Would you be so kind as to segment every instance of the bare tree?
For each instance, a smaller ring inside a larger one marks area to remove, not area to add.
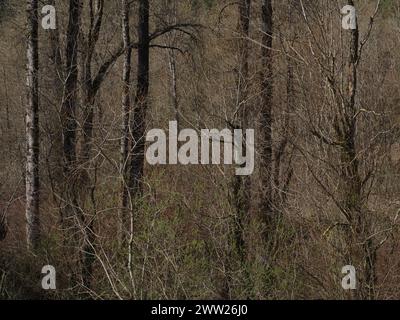
[[[63,102],[61,110],[61,115],[63,126],[63,136],[64,166],[64,171],[68,174],[76,160],[76,130],[77,126],[76,121],[77,96],[78,80],[78,66],[77,62],[78,52],[78,44],[81,16],[81,5],[80,0],[69,0],[69,16],[67,34],[67,42],[65,54],[66,58],[66,70],[65,74],[66,78],[65,83]]]
[[[137,72],[137,84],[131,128],[132,138],[130,172],[129,185],[130,191],[133,199],[142,194],[142,185],[144,161],[145,134],[146,126],[146,114],[148,105],[149,83],[149,79],[150,55],[149,14],[150,8],[148,0],[139,0],[138,21],[138,49]]]
[[[249,57],[250,53],[249,49],[251,11],[251,0],[242,0],[237,3],[238,15],[238,23],[236,31],[238,39],[235,46],[236,64],[236,84],[235,88],[236,92],[235,111],[234,118],[230,126],[234,129],[240,129],[245,130],[249,125],[249,114],[253,110],[249,103],[250,74],[249,73]],[[231,290],[232,281],[231,277],[234,253],[238,255],[240,266],[245,275],[246,283],[249,280],[246,266],[247,254],[245,236],[245,228],[250,207],[251,193],[251,184],[250,177],[235,175],[232,180],[232,188],[230,197],[230,201],[234,211],[232,225],[232,233],[230,236],[234,244],[233,249],[230,248],[225,262],[227,271],[224,275],[220,296],[225,299],[229,299],[232,293]],[[245,140],[242,140],[242,146],[245,150]]]
[[[35,249],[39,246],[40,234],[39,209],[39,190],[40,186],[39,179],[39,96],[38,74],[39,64],[38,39],[38,0],[30,0],[27,5],[28,19],[28,31],[27,54],[28,63],[27,66],[27,77],[28,99],[26,110],[26,194],[26,208],[27,230],[27,244],[29,249]]]
[[[273,9],[271,0],[263,0],[261,8],[261,23],[262,39],[261,50],[262,68],[260,73],[261,89],[261,103],[260,126],[260,167],[261,185],[260,214],[265,224],[266,228],[270,227],[273,218],[272,184],[272,124],[273,120],[272,113],[272,107],[273,79],[272,75],[273,71],[272,58],[272,45]],[[266,232],[266,238],[269,236]]]
[[[292,162],[295,152],[291,142],[295,137],[295,122],[291,119],[296,101],[295,90],[295,61],[290,55],[290,48],[293,48],[297,37],[296,22],[294,12],[296,3],[292,0],[288,0],[286,5],[287,21],[288,26],[284,38],[283,49],[285,52],[286,66],[286,95],[285,108],[283,112],[283,118],[280,122],[276,124],[276,130],[280,136],[279,141],[272,147],[273,157],[272,155],[273,174],[272,172],[273,179],[271,197],[271,206],[275,213],[272,215],[279,215],[279,211],[282,210],[287,202],[287,197],[291,180],[293,175],[293,167]]]
[[[313,176],[325,193],[332,199],[339,210],[345,222],[336,224],[328,229],[343,227],[344,231],[342,237],[344,244],[340,251],[343,263],[354,265],[359,271],[359,290],[351,295],[357,298],[374,298],[375,294],[376,274],[376,258],[377,251],[387,239],[387,233],[391,228],[374,233],[373,219],[369,207],[368,200],[371,193],[370,189],[376,169],[375,163],[368,169],[366,152],[361,151],[361,146],[366,142],[362,140],[363,136],[358,127],[361,123],[360,118],[361,110],[358,95],[360,82],[359,80],[360,66],[363,50],[370,37],[375,17],[379,10],[381,2],[378,0],[374,14],[370,18],[369,26],[365,35],[361,40],[359,26],[357,17],[354,27],[345,32],[344,41],[340,51],[341,57],[335,56],[329,42],[315,43],[317,33],[312,29],[305,5],[301,2],[303,15],[310,36],[314,39],[309,48],[315,61],[319,66],[319,72],[329,88],[330,104],[333,108],[333,115],[323,115],[330,119],[325,128],[318,124],[310,123],[312,135],[326,148],[325,152],[337,156],[336,162],[332,159],[325,167],[327,171],[331,170],[338,180],[337,186],[336,181],[330,186],[311,170]],[[386,238],[381,241],[377,239],[376,234],[386,234]],[[346,4],[355,8],[355,1],[348,0]],[[368,144],[363,146],[366,150],[371,148],[372,143],[368,141]],[[339,58],[343,66],[339,68],[335,59]]]
[[[60,109],[63,101],[64,75],[64,65],[62,49],[60,37],[60,28],[59,17],[56,18],[56,28],[45,31],[48,40],[44,45],[44,50],[42,50],[46,59],[41,70],[41,92],[42,98],[41,103],[41,107],[43,111],[43,119],[41,127],[43,127],[42,150],[42,162],[46,162],[47,179],[52,191],[53,199],[61,209],[60,200],[56,195],[64,189],[63,178],[63,152],[62,125],[60,121]],[[47,4],[57,7],[61,3],[54,0],[50,0]],[[62,210],[60,210],[60,224],[64,225]],[[42,174],[42,181],[46,176]]]
[[[364,277],[361,289],[360,297],[367,298],[373,298],[376,278],[375,269],[376,252],[373,247],[373,241],[367,236],[370,231],[368,212],[367,205],[363,199],[363,179],[360,172],[356,144],[358,114],[358,109],[356,105],[356,99],[358,84],[358,67],[361,56],[360,47],[359,25],[356,18],[356,27],[350,30],[350,40],[347,67],[347,88],[345,98],[343,101],[342,111],[338,116],[335,125],[340,152],[340,167],[342,200],[344,212],[350,227],[350,236],[347,241],[349,249],[347,258],[349,262],[356,260],[361,255]],[[359,244],[362,243],[362,254],[357,253]],[[355,5],[353,0],[349,0],[347,5],[354,6]]]
[[[125,48],[123,69],[122,74],[123,85],[122,102],[122,113],[123,117],[122,126],[121,149],[121,160],[120,167],[122,179],[122,197],[121,202],[122,206],[121,219],[121,231],[125,230],[126,221],[125,217],[126,213],[125,210],[128,206],[128,191],[127,185],[128,181],[129,141],[129,124],[131,108],[131,71],[132,49],[130,46],[131,41],[130,32],[130,21],[129,17],[130,9],[130,2],[127,0],[121,0],[122,10],[122,36]]]
[[[82,63],[83,87],[84,94],[83,103],[83,122],[82,126],[83,134],[83,138],[80,155],[80,162],[84,163],[90,160],[91,145],[93,137],[93,124],[95,112],[95,99],[105,75],[108,69],[104,71],[104,74],[99,73],[93,76],[92,73],[92,62],[95,51],[96,45],[99,39],[103,21],[104,9],[104,0],[89,1],[90,20],[90,24],[88,33],[83,40],[83,35],[82,33],[83,51]]]
[[[250,22],[251,0],[241,0],[238,5],[239,17],[238,28],[238,66],[237,89],[237,119],[234,126],[243,129],[248,125],[250,107],[248,102],[249,92],[249,42]],[[234,238],[237,251],[242,262],[244,262],[245,258],[244,223],[250,205],[250,179],[246,176],[235,176],[233,183],[233,204],[235,209],[234,230]]]
[[[63,127],[64,174],[69,178],[75,174],[77,156],[76,147],[76,137],[77,123],[76,114],[78,99],[78,57],[79,39],[81,20],[81,4],[80,0],[70,0],[69,7],[69,16],[67,34],[66,56],[65,77],[66,75],[63,101],[61,111],[61,116]],[[93,220],[87,223],[84,214],[79,206],[78,200],[79,190],[76,190],[79,186],[80,181],[73,183],[71,179],[70,185],[66,192],[67,220],[73,220],[77,224],[72,224],[74,231],[78,224],[83,234],[81,265],[82,265],[82,280],[85,287],[90,288],[91,284],[92,264],[94,260],[93,249],[93,239],[94,235],[92,226]],[[70,226],[72,221],[69,221]]]

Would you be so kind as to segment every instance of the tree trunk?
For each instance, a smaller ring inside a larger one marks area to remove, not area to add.
[[[78,67],[77,63],[78,55],[78,41],[80,25],[81,5],[80,0],[70,0],[69,5],[69,18],[66,39],[65,64],[65,73],[64,90],[61,108],[62,138],[63,142],[63,171],[64,177],[68,182],[65,186],[63,191],[65,204],[65,209],[62,210],[62,221],[68,224],[64,225],[65,229],[69,229],[73,225],[74,213],[77,206],[77,193],[76,188],[79,184],[71,182],[74,175],[74,170],[76,163],[76,131],[77,127],[76,114],[77,102],[78,80]]]
[[[76,114],[78,99],[78,60],[79,38],[81,23],[81,13],[82,9],[80,0],[69,0],[69,18],[66,41],[67,42],[65,56],[66,65],[65,74],[66,78],[65,83],[63,101],[61,109],[61,119],[63,126],[63,137],[64,171],[65,179],[69,180],[64,191],[66,204],[65,214],[66,222],[69,222],[64,226],[69,230],[73,231],[74,241],[78,241],[77,236],[80,231],[83,235],[83,243],[81,249],[82,280],[85,287],[90,288],[93,256],[92,253],[92,240],[94,236],[91,228],[92,222],[86,223],[84,214],[80,207],[83,201],[79,201],[80,197],[80,189],[87,181],[81,181],[80,172],[76,172],[77,166],[76,133],[77,129],[77,123]],[[72,245],[76,246],[77,242]]]
[[[122,122],[121,155],[121,160],[120,167],[122,179],[121,202],[121,224],[120,229],[122,234],[126,230],[127,222],[126,218],[128,206],[128,195],[129,189],[127,188],[128,180],[128,176],[129,146],[129,124],[131,108],[131,101],[130,97],[131,89],[131,71],[132,49],[129,47],[131,42],[130,37],[130,21],[129,16],[130,8],[130,4],[129,0],[122,0],[122,36],[125,49],[123,69],[122,79],[123,81],[122,106],[122,113],[123,117]]]
[[[261,53],[262,67],[260,75],[261,87],[261,104],[260,127],[260,165],[261,187],[260,214],[265,224],[266,230],[265,239],[268,243],[268,230],[272,222],[273,217],[272,184],[272,124],[273,120],[272,113],[272,107],[273,81],[272,76],[273,72],[272,59],[272,32],[273,23],[272,19],[273,15],[272,0],[262,0],[262,6],[261,19],[262,41]]]
[[[30,0],[27,7],[28,17],[28,34],[27,57],[28,62],[27,69],[28,102],[26,109],[26,139],[27,143],[26,167],[26,208],[27,230],[27,244],[29,249],[36,249],[39,243],[40,237],[39,204],[39,113],[38,70],[39,66],[38,45],[38,0]]]
[[[55,30],[46,30],[49,44],[46,49],[46,55],[48,59],[48,63],[41,69],[43,88],[47,88],[45,93],[49,96],[41,103],[41,107],[44,111],[43,114],[45,122],[42,126],[46,126],[47,130],[47,137],[42,139],[42,143],[48,144],[48,153],[45,160],[47,165],[47,172],[50,186],[52,190],[54,203],[60,203],[59,199],[56,195],[63,191],[64,185],[63,180],[63,152],[62,129],[62,125],[60,121],[60,109],[63,101],[64,73],[64,64],[62,56],[58,19]],[[59,2],[51,0],[47,3],[55,7]],[[60,213],[60,224],[63,225],[63,215]]]
[[[275,209],[279,211],[285,206],[289,187],[293,173],[292,161],[294,150],[288,150],[290,138],[295,130],[295,122],[290,118],[294,111],[294,106],[296,101],[295,97],[294,76],[295,60],[287,53],[286,56],[287,69],[286,86],[286,107],[282,124],[280,126],[280,132],[281,136],[278,144],[274,151],[273,161],[274,169],[274,180],[273,187],[274,191],[272,197]],[[296,23],[294,20],[294,0],[288,0],[287,9],[287,30],[289,45],[289,47],[294,47],[297,36]],[[285,163],[287,166],[283,167]]]
[[[143,183],[142,185],[144,161],[145,135],[146,125],[146,114],[148,105],[149,83],[149,47],[150,43],[149,32],[149,0],[140,0],[139,5],[139,20],[138,29],[139,41],[138,45],[137,86],[131,131],[133,138],[131,150],[131,156],[129,188],[131,193],[131,198],[135,201],[143,194]]]
[[[63,127],[63,140],[64,162],[64,168],[65,174],[69,174],[72,167],[76,160],[76,129],[77,125],[76,120],[77,91],[78,87],[78,67],[77,63],[78,49],[78,42],[80,26],[80,21],[81,7],[80,0],[70,0],[69,5],[69,20],[67,33],[66,62],[66,77],[63,101],[61,112]]]
[[[250,22],[251,0],[241,0],[238,4],[239,21],[238,22],[237,32],[239,37],[237,45],[237,62],[238,66],[237,89],[237,101],[236,109],[238,110],[234,125],[235,129],[239,129],[246,130],[248,123],[249,106],[247,102],[249,94],[249,42]],[[246,267],[246,260],[247,256],[245,238],[245,222],[250,206],[250,190],[251,188],[249,176],[239,176],[237,175],[233,177],[232,190],[232,197],[231,201],[234,209],[234,214],[232,223],[234,248],[239,258],[241,266],[245,273],[246,282],[249,280]],[[224,278],[224,282],[221,294],[222,299],[229,299],[231,295],[230,291],[231,283],[230,275],[232,260],[234,256],[230,253],[226,262],[228,273]],[[242,140],[243,150],[246,150],[245,143],[245,139]]]
[[[97,42],[99,38],[102,25],[104,9],[104,0],[96,0],[93,9],[93,1],[89,1],[90,11],[90,26],[85,49],[83,53],[83,77],[84,97],[83,122],[82,126],[83,132],[83,138],[80,155],[80,162],[87,165],[90,159],[93,137],[93,132],[96,97],[100,88],[101,82],[94,81],[92,75],[92,62]],[[86,176],[87,180],[90,179]]]
[[[356,99],[358,80],[359,42],[359,31],[358,22],[356,22],[356,28],[351,30],[348,63],[347,86],[347,95],[344,107],[345,112],[340,124],[339,128],[340,156],[340,168],[342,187],[341,185],[343,206],[347,212],[347,217],[350,228],[348,239],[348,254],[346,263],[354,265],[358,270],[362,270],[360,279],[359,298],[365,299],[374,297],[374,288],[376,280],[375,265],[376,253],[373,247],[372,240],[366,240],[370,227],[368,223],[367,211],[363,203],[362,186],[362,179],[359,170],[359,161],[357,156],[356,141],[357,114]],[[354,0],[349,0],[348,5],[354,6]]]

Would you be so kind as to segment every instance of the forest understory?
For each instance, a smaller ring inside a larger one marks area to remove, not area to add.
[[[0,299],[164,299],[269,300],[326,299],[351,300],[400,299],[400,138],[400,0],[117,0],[0,0]],[[55,272],[54,288],[44,288],[45,265]],[[346,265],[354,269],[355,288],[345,288]]]

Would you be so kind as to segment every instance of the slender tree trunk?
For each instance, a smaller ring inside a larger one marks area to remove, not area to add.
[[[261,88],[261,104],[260,127],[260,165],[261,187],[260,213],[266,228],[265,239],[268,243],[268,230],[272,222],[273,217],[272,184],[272,124],[273,120],[272,113],[272,107],[273,81],[272,76],[273,72],[272,57],[272,31],[273,23],[272,19],[273,15],[272,0],[262,0],[261,24],[262,36],[261,58],[262,64],[262,69],[260,74]]]
[[[76,131],[77,127],[76,114],[77,102],[78,80],[78,67],[77,63],[78,55],[78,41],[80,25],[81,5],[80,0],[69,0],[69,18],[66,38],[65,63],[65,75],[64,90],[61,108],[62,140],[63,140],[63,171],[64,177],[69,183],[65,185],[63,192],[64,196],[64,201],[66,201],[65,207],[62,211],[62,216],[61,220],[65,223],[64,227],[67,229],[73,225],[74,213],[77,206],[77,195],[76,186],[72,186],[71,178],[76,164]]]
[[[72,245],[76,246],[79,232],[83,232],[83,243],[81,249],[82,279],[85,286],[90,288],[91,262],[92,257],[86,258],[91,250],[91,242],[87,240],[93,236],[90,232],[85,223],[85,218],[83,213],[79,207],[80,189],[82,183],[76,171],[77,167],[77,150],[76,145],[77,133],[77,123],[76,114],[78,102],[78,57],[82,7],[81,0],[69,0],[69,17],[66,38],[65,63],[65,71],[64,94],[61,109],[61,113],[63,144],[63,152],[64,162],[63,169],[65,178],[67,182],[64,192],[64,198],[66,202],[65,208],[63,211],[63,218],[66,230],[72,230],[74,241]]]
[[[348,239],[348,255],[346,263],[352,264],[362,269],[362,275],[360,278],[359,298],[365,299],[374,297],[374,290],[376,279],[375,265],[376,253],[371,239],[366,239],[369,233],[370,226],[368,222],[367,211],[363,203],[362,186],[362,179],[359,170],[359,161],[357,155],[356,143],[357,113],[356,100],[358,80],[359,44],[359,31],[358,22],[356,22],[356,28],[350,31],[350,37],[349,54],[347,72],[347,95],[344,107],[344,115],[339,126],[340,154],[341,186],[343,205],[347,212],[347,216],[350,227],[350,231]],[[354,7],[354,0],[349,0],[348,4]]]
[[[94,201],[94,192],[95,186],[91,186],[91,179],[85,170],[81,170],[81,175],[83,187],[81,194],[79,194],[76,201],[80,208],[78,215],[80,222],[81,231],[83,236],[81,264],[82,264],[82,279],[83,283],[86,288],[91,288],[93,277],[93,263],[95,259],[95,234],[94,223],[96,215],[96,208],[87,208],[86,201],[89,195],[90,194],[86,191],[91,189],[92,204]],[[86,86],[84,101],[83,122],[83,138],[79,161],[82,165],[88,165],[90,158],[91,145],[93,137],[93,125],[94,115],[95,97],[96,93],[92,91],[92,87],[89,85]],[[83,214],[81,210],[85,211],[86,215]]]
[[[63,99],[63,93],[64,67],[61,48],[59,28],[58,19],[56,19],[56,30],[45,30],[48,37],[48,46],[46,52],[48,59],[48,63],[42,68],[43,80],[43,87],[47,88],[47,93],[48,97],[45,102],[41,101],[41,107],[45,112],[46,127],[48,128],[46,140],[42,139],[43,142],[49,145],[49,152],[45,160],[47,164],[47,170],[49,182],[52,190],[54,203],[60,203],[57,194],[64,189],[63,176],[63,152],[62,129],[62,125],[60,121],[60,111]],[[60,3],[54,0],[51,0],[47,3],[55,7]],[[62,210],[60,210],[60,225],[64,225]]]
[[[27,7],[28,17],[28,35],[27,58],[28,62],[27,71],[28,103],[26,109],[26,139],[27,143],[26,174],[26,208],[27,230],[27,244],[29,249],[36,249],[39,243],[40,237],[39,206],[39,115],[38,70],[39,66],[38,43],[38,0],[30,0]]]
[[[129,124],[131,108],[131,100],[130,96],[131,92],[131,71],[132,49],[129,47],[131,42],[130,35],[130,21],[129,16],[130,8],[130,4],[129,0],[122,0],[122,35],[124,46],[126,49],[124,56],[123,72],[122,77],[123,82],[122,105],[122,113],[123,117],[122,122],[121,153],[121,160],[120,167],[122,179],[121,202],[121,224],[120,228],[122,233],[126,230],[127,224],[127,218],[126,218],[128,206],[128,194],[129,190],[127,187],[128,181],[128,177],[129,143]]]
[[[79,213],[79,217],[83,236],[81,264],[82,262],[82,279],[84,286],[90,288],[92,284],[93,276],[93,265],[95,258],[95,231],[94,224],[96,216],[96,210],[94,193],[95,185],[91,186],[91,178],[84,168],[87,166],[94,167],[90,162],[94,131],[94,122],[96,101],[96,97],[101,85],[101,81],[93,80],[92,71],[92,62],[95,51],[95,48],[99,38],[102,25],[104,9],[104,0],[89,1],[90,21],[90,25],[86,43],[82,55],[82,73],[84,92],[82,130],[83,135],[79,157],[79,162],[82,166],[81,175],[83,188],[78,201],[80,208],[85,208],[88,194],[87,190],[92,190],[90,192],[93,205],[92,209],[87,208],[85,209],[86,215]]]
[[[131,154],[130,175],[129,186],[131,193],[131,197],[134,201],[143,194],[143,183],[142,185],[144,162],[145,135],[146,123],[146,114],[148,105],[149,83],[149,47],[150,43],[149,32],[149,0],[139,0],[139,21],[138,28],[139,42],[138,46],[137,85],[131,132],[133,139],[132,143]]]
[[[249,43],[248,41],[250,25],[250,18],[251,0],[243,0],[239,2],[239,14],[238,33],[240,38],[238,41],[238,75],[237,92],[238,100],[238,115],[237,126],[241,129],[245,130],[248,124],[248,116],[249,110],[247,101],[248,97],[249,77]],[[244,222],[247,213],[249,209],[250,196],[249,193],[250,189],[249,182],[249,178],[244,176],[235,176],[233,184],[233,202],[235,210],[234,229],[234,238],[237,251],[242,262],[244,262],[245,258]]]
[[[234,211],[234,215],[232,225],[234,249],[228,256],[228,261],[226,261],[227,269],[227,275],[225,275],[221,295],[223,299],[229,299],[231,296],[231,281],[230,277],[232,261],[234,257],[232,254],[235,250],[240,260],[241,266],[245,273],[246,281],[249,280],[247,272],[246,262],[247,256],[245,238],[245,223],[250,207],[250,178],[247,176],[234,176],[232,186],[232,198],[231,200]],[[249,43],[251,0],[241,0],[238,4],[238,8],[239,18],[237,30],[238,35],[237,50],[238,77],[237,78],[237,118],[234,124],[235,129],[239,129],[246,130],[248,123],[249,105],[247,101],[249,94]],[[242,140],[243,150],[246,150],[245,139]]]
[[[84,102],[82,132],[83,130],[83,138],[80,155],[80,162],[87,165],[90,159],[90,155],[92,146],[96,97],[100,88],[101,82],[97,82],[92,79],[92,62],[97,42],[99,38],[102,25],[104,9],[104,0],[98,0],[94,1],[94,9],[93,6],[93,0],[89,1],[90,13],[90,26],[85,49],[83,53],[83,70]],[[86,177],[88,181],[88,183],[90,178]]]
[[[345,112],[340,125],[342,129],[339,140],[342,144],[341,149],[341,170],[343,185],[343,197],[346,209],[347,209],[350,222],[358,222],[361,218],[361,179],[359,173],[359,166],[356,154],[356,128],[357,122],[355,101],[357,90],[358,79],[357,68],[359,41],[358,24],[355,30],[351,30],[349,53],[347,81],[347,98],[344,107]],[[354,5],[353,1],[349,1],[349,5]]]
[[[272,196],[274,208],[277,212],[282,210],[286,202],[289,185],[293,174],[293,169],[291,162],[294,150],[290,153],[288,150],[290,138],[294,131],[295,124],[291,119],[291,114],[293,114],[295,100],[295,93],[294,80],[295,60],[286,52],[287,73],[286,80],[286,107],[282,124],[280,126],[280,141],[276,145],[273,157],[274,175],[273,179],[274,179]],[[295,47],[294,46],[297,36],[296,24],[294,20],[294,10],[295,0],[287,0],[287,36],[289,43],[289,48]],[[283,167],[286,163],[287,167]],[[277,215],[278,220],[280,215]]]
[[[359,174],[359,166],[356,154],[355,136],[356,132],[356,119],[355,100],[357,89],[357,68],[356,63],[358,59],[359,33],[358,24],[356,29],[350,31],[350,37],[349,54],[347,70],[347,90],[343,108],[344,110],[343,114],[340,118],[341,123],[337,126],[340,130],[338,139],[341,144],[340,151],[341,198],[345,209],[350,227],[347,239],[348,250],[345,259],[347,264],[351,264],[357,267],[362,265],[360,258],[360,251],[357,244],[359,230],[362,221],[361,192],[361,180]],[[350,5],[354,5],[352,1],[348,1]],[[359,297],[363,294],[361,291]]]
[[[69,20],[67,33],[66,60],[66,77],[63,101],[61,112],[63,127],[63,140],[64,162],[64,170],[67,175],[69,173],[76,161],[76,129],[77,125],[76,120],[77,93],[78,85],[78,67],[77,63],[80,23],[81,7],[80,0],[69,0]]]

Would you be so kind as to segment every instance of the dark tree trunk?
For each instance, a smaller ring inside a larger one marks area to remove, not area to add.
[[[46,52],[48,59],[48,63],[42,69],[43,88],[48,88],[46,99],[41,103],[41,107],[44,111],[46,123],[47,131],[47,140],[41,139],[49,146],[46,160],[48,177],[53,195],[54,203],[60,203],[59,199],[56,195],[64,188],[63,177],[63,152],[62,125],[60,121],[60,111],[63,99],[63,89],[64,85],[63,80],[65,76],[64,71],[64,67],[61,48],[59,29],[57,19],[55,30],[45,30],[48,37],[48,46]],[[48,4],[56,7],[58,3],[54,0],[50,0]],[[62,213],[60,216],[60,223],[63,224]]]
[[[238,100],[238,114],[237,127],[244,130],[248,127],[248,120],[249,106],[247,102],[249,87],[249,44],[248,40],[250,27],[250,18],[251,0],[242,0],[239,4],[239,14],[238,33],[240,38],[238,44],[238,80],[237,87],[239,99]],[[249,177],[245,176],[234,176],[233,195],[233,200],[236,213],[234,223],[234,238],[236,246],[240,259],[244,262],[245,256],[244,225],[245,216],[248,212],[250,203],[250,185]]]
[[[70,179],[68,186],[65,192],[65,199],[67,203],[65,211],[68,222],[67,227],[74,232],[75,237],[79,230],[83,235],[81,251],[82,282],[86,288],[90,288],[92,277],[92,266],[94,259],[94,251],[93,243],[94,239],[93,224],[93,219],[86,219],[83,212],[83,201],[80,201],[81,197],[80,188],[87,183],[87,179],[81,177],[77,170],[77,161],[76,138],[77,124],[76,115],[78,91],[78,62],[79,38],[81,22],[81,13],[82,9],[80,0],[70,0],[69,7],[69,19],[67,33],[67,42],[65,56],[66,65],[65,76],[66,76],[61,115],[63,127],[64,176]],[[87,148],[82,148],[85,152]],[[75,225],[71,222],[75,220]]]
[[[374,289],[376,280],[375,262],[376,258],[376,252],[371,239],[367,239],[370,230],[369,219],[366,215],[368,211],[363,203],[362,184],[356,145],[357,118],[357,111],[356,100],[358,80],[359,44],[359,31],[358,22],[356,22],[356,28],[349,31],[350,35],[347,82],[347,95],[344,105],[345,111],[338,128],[340,147],[340,164],[342,200],[350,227],[348,239],[348,254],[346,263],[351,264],[362,269],[362,274],[360,278],[360,285],[358,298],[367,299],[372,299],[375,295]],[[349,0],[348,5],[354,6],[354,0]]]
[[[146,120],[146,114],[148,105],[149,83],[149,47],[150,43],[149,32],[149,0],[140,0],[139,5],[139,20],[138,29],[139,41],[138,45],[137,84],[137,91],[136,93],[131,132],[133,137],[131,152],[130,176],[129,185],[132,198],[135,201],[143,192],[142,182],[143,177],[144,157],[145,140]]]
[[[260,165],[261,187],[260,214],[265,224],[267,237],[269,227],[272,221],[273,210],[272,191],[272,124],[273,120],[272,113],[272,108],[273,80],[272,76],[273,72],[272,55],[272,31],[273,23],[272,19],[273,15],[272,0],[262,0],[261,24],[262,36],[261,58],[262,64],[260,76],[261,86],[261,104],[260,127]]]
[[[92,273],[93,269],[93,263],[95,259],[95,231],[94,224],[96,216],[96,210],[94,194],[95,184],[91,187],[91,177],[84,168],[94,166],[90,163],[92,150],[96,97],[101,85],[101,81],[93,80],[92,71],[92,62],[102,25],[104,9],[104,0],[89,1],[90,25],[86,43],[83,43],[83,36],[81,39],[83,44],[82,59],[83,102],[82,134],[83,134],[79,158],[79,162],[82,166],[81,175],[83,188],[79,198],[79,207],[85,208],[88,195],[87,189],[92,191],[90,192],[93,205],[92,214],[90,209],[86,208],[86,216],[81,213],[79,215],[83,235],[82,254],[81,262],[82,264],[82,280],[85,287],[91,288],[93,277]]]
[[[83,134],[83,138],[80,155],[80,162],[87,165],[90,159],[90,155],[92,146],[96,96],[100,88],[101,82],[94,81],[92,75],[92,62],[95,51],[95,48],[99,38],[102,25],[104,8],[104,0],[96,0],[93,8],[93,0],[89,1],[90,17],[90,25],[86,45],[83,52],[83,65],[82,69],[83,75],[84,99],[83,120],[82,128]]]
[[[69,5],[69,20],[67,32],[66,61],[66,77],[63,101],[61,113],[63,128],[63,136],[64,166],[65,173],[68,174],[76,160],[76,129],[77,125],[76,120],[77,91],[78,85],[78,66],[77,64],[80,22],[81,7],[80,0],[70,0]]]

